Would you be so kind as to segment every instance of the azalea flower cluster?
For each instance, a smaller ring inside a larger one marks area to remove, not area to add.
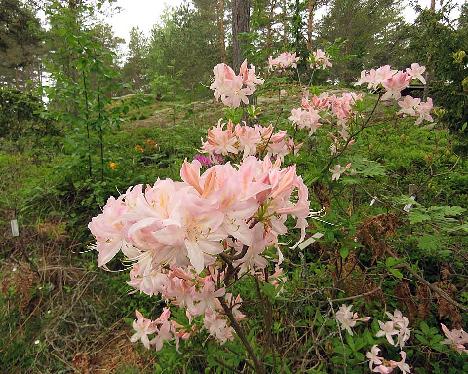
[[[284,52],[278,56],[274,58],[271,56],[269,56],[268,61],[268,66],[270,71],[274,71],[275,70],[280,72],[288,68],[295,68],[297,67],[297,63],[300,59],[300,57],[296,57],[296,53]]]
[[[402,361],[386,360],[378,355],[380,350],[377,346],[373,346],[370,352],[366,355],[369,359],[369,366],[373,372],[382,373],[391,373],[394,369],[398,367],[402,373],[410,373],[410,368],[408,364],[406,364],[406,353],[402,350],[410,336],[409,322],[408,318],[403,316],[399,310],[395,310],[393,314],[386,312],[389,319],[387,322],[378,321],[380,329],[377,333],[375,337],[385,337],[391,345],[400,347],[400,354],[402,358]],[[396,341],[394,340],[393,336],[396,336]],[[373,369],[372,368],[373,365],[377,365]]]
[[[448,345],[458,352],[468,354],[468,350],[466,346],[468,345],[468,333],[461,329],[455,329],[449,330],[445,324],[441,324],[442,329],[447,338],[441,343]]]
[[[321,49],[317,49],[316,51],[312,52],[312,55],[310,56],[311,68],[320,69],[324,70],[330,67],[332,67],[332,64],[328,55],[328,54]]]
[[[385,91],[382,96],[382,100],[387,100],[392,99],[398,100],[402,97],[401,92],[410,85],[413,80],[417,80],[423,84],[427,83],[423,75],[426,69],[417,63],[412,63],[411,66],[404,71],[393,70],[388,64],[377,69],[365,70],[361,72],[361,76],[356,85],[360,85],[367,84],[368,89],[376,90],[381,89]],[[432,98],[429,98],[424,102],[408,95],[398,102],[401,109],[398,114],[417,117],[416,124],[420,124],[424,120],[431,122],[434,121],[430,113],[433,108]]]
[[[378,346],[374,345],[366,355],[369,361],[369,367],[372,372],[383,373],[391,373],[395,368],[399,368],[402,373],[410,373],[410,368],[406,361],[406,353],[402,349],[410,336],[409,322],[408,318],[404,317],[399,310],[395,310],[394,314],[386,313],[390,320],[386,322],[378,321],[380,328],[375,337],[381,337],[385,336],[388,342],[393,346],[400,346],[401,361],[387,360],[379,356],[380,350]],[[371,317],[365,317],[359,318],[358,314],[351,311],[353,305],[346,306],[344,303],[335,314],[335,318],[339,323],[342,330],[346,330],[351,335],[353,335],[352,327],[356,325],[358,321],[368,321]],[[397,340],[392,339],[397,335]]]
[[[227,157],[234,159],[240,156],[244,159],[250,156],[257,156],[261,157],[265,155],[274,159],[278,159],[283,160],[285,156],[292,152],[296,153],[300,148],[301,144],[295,144],[292,138],[288,136],[286,131],[280,131],[274,132],[273,126],[264,127],[260,125],[256,125],[252,127],[245,124],[233,124],[230,120],[227,124],[220,122],[208,131],[207,141],[203,141],[201,152],[208,154],[214,164],[221,157]]]
[[[395,368],[399,368],[402,373],[411,373],[409,364],[406,363],[407,356],[405,351],[400,351],[401,361],[388,360],[383,357],[379,356],[380,350],[377,345],[373,345],[370,351],[366,353],[366,357],[368,358],[369,362],[369,369],[373,372],[377,373],[386,374],[392,373]]]
[[[122,196],[109,198],[102,213],[92,219],[89,227],[96,240],[99,266],[104,266],[121,251],[133,263],[129,283],[134,288],[148,295],[161,295],[168,303],[185,309],[189,322],[198,317],[203,318],[205,328],[221,343],[232,338],[232,328],[221,305],[225,303],[237,320],[244,317],[239,310],[242,300],[226,293],[224,281],[232,278],[233,271],[241,273],[263,274],[272,258],[265,255],[267,248],[277,248],[276,271],[271,280],[276,281],[281,272],[279,268],[282,258],[278,238],[288,232],[285,222],[289,216],[296,220],[296,228],[301,230],[300,242],[304,239],[309,211],[308,190],[293,166],[282,168],[280,158],[273,163],[268,156],[262,161],[250,155],[236,168],[229,163],[213,166],[201,173],[200,161],[184,162],[180,172],[182,182],[176,182],[170,179],[159,180],[152,186],[139,185],[129,188]],[[170,313],[166,310],[161,317],[154,321],[148,320],[138,314],[134,325],[137,331],[132,340],[141,340],[147,346],[161,347],[161,342],[188,338],[192,332],[169,320]],[[154,338],[150,340],[147,336],[153,334]]]
[[[357,101],[362,100],[363,96],[352,92],[345,92],[340,95],[337,95],[324,93],[318,96],[315,95],[310,98],[304,96],[301,101],[301,107],[292,109],[290,119],[299,129],[307,129],[311,135],[326,122],[331,123],[336,123],[338,126],[338,132],[341,137],[346,139],[348,135],[348,128],[347,123],[355,114],[353,107]]]
[[[239,107],[243,103],[248,106],[249,100],[248,96],[252,95],[256,90],[256,85],[263,84],[264,80],[256,76],[255,68],[252,64],[249,69],[248,66],[247,59],[241,64],[239,75],[236,75],[233,69],[227,65],[223,63],[216,65],[213,70],[214,74],[214,80],[210,87],[210,89],[214,90],[214,95],[217,101],[221,100],[224,105],[235,108]]]
[[[433,102],[431,98],[427,98],[426,102],[420,101],[422,100],[418,98],[414,98],[410,95],[406,95],[403,99],[398,102],[398,104],[401,108],[398,114],[406,116],[418,117],[415,123],[417,125],[421,124],[425,120],[429,122],[433,122],[433,117],[431,116],[431,112],[433,108]]]

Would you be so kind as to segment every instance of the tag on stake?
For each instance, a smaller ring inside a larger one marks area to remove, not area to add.
[[[18,237],[19,235],[19,227],[17,219],[15,219],[10,221],[11,227],[12,236],[14,237]]]

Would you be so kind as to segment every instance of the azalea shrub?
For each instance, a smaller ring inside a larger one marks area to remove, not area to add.
[[[279,122],[262,124],[249,106],[253,95],[264,82],[255,68],[245,60],[237,73],[226,64],[215,65],[212,86],[215,99],[230,108],[240,108],[244,113],[239,123],[221,120],[208,131],[192,161],[185,160],[180,167],[180,181],[168,178],[131,187],[123,194],[108,199],[101,213],[90,221],[89,228],[95,239],[99,266],[106,269],[116,257],[128,266],[129,274],[128,284],[137,292],[163,302],[159,315],[145,315],[137,309],[132,342],[141,341],[144,347],[161,352],[165,346],[174,345],[178,351],[210,338],[210,342],[224,346],[237,339],[245,351],[232,367],[227,366],[223,369],[234,371],[242,369],[263,373],[285,371],[289,362],[280,362],[275,342],[287,334],[280,306],[306,299],[305,312],[310,318],[294,322],[301,326],[296,329],[310,338],[308,352],[314,351],[315,362],[302,361],[293,367],[301,372],[326,372],[331,369],[348,372],[409,373],[419,358],[413,346],[417,343],[451,359],[461,368],[468,341],[468,335],[462,328],[461,318],[450,318],[454,324],[449,328],[444,323],[431,328],[423,320],[418,326],[411,307],[406,306],[412,320],[396,307],[392,313],[382,306],[384,284],[400,284],[400,295],[412,295],[409,285],[404,286],[402,271],[406,271],[448,305],[445,318],[467,309],[456,301],[446,285],[432,285],[383,241],[399,226],[399,218],[388,213],[369,218],[361,226],[339,231],[325,216],[332,210],[324,183],[346,182],[355,193],[358,177],[380,177],[383,168],[374,161],[352,158],[350,148],[359,147],[360,138],[373,124],[371,118],[377,114],[380,105],[394,105],[398,109],[387,115],[384,108],[380,113],[384,125],[395,126],[406,117],[413,118],[412,127],[433,122],[433,102],[401,94],[414,81],[424,82],[424,67],[414,63],[404,71],[394,70],[388,65],[362,72],[356,86],[366,86],[372,96],[371,109],[365,106],[366,92],[353,90],[333,93],[313,94],[309,86],[301,86],[300,107],[293,108],[287,118],[294,130],[289,133],[276,127]],[[356,280],[351,275],[354,269],[376,269],[383,275],[371,290],[363,289],[348,296],[325,275],[328,266],[336,281],[344,271],[350,278],[345,282],[362,284],[363,278]],[[320,131],[326,133],[328,156],[318,174],[308,185],[302,175],[309,171],[301,166],[301,154],[314,151],[310,145]],[[296,70],[299,59],[294,53],[285,52],[268,60],[268,70],[280,73]],[[311,54],[308,64],[312,70],[324,70],[333,65],[330,57],[320,49]],[[331,244],[340,249],[334,266],[322,263],[323,249]],[[311,271],[322,284],[316,284],[316,298],[300,293],[310,276]],[[411,216],[420,207],[413,196],[394,208]],[[249,321],[263,319],[265,331],[257,331],[257,339],[249,330]],[[463,211],[454,207],[438,220],[446,219],[447,223]],[[368,246],[374,250],[372,256],[349,253]],[[311,248],[322,251],[318,260],[310,255]],[[371,195],[370,208],[379,199]],[[418,288],[418,292],[428,294],[429,290]],[[307,332],[308,325],[314,332],[310,337]],[[304,145],[298,138],[307,139]]]

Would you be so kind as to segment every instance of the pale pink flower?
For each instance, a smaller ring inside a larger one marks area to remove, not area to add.
[[[380,86],[386,81],[392,78],[397,71],[391,69],[390,65],[386,65],[376,69],[372,69],[368,71],[365,70],[361,72],[361,76],[359,80],[354,85],[361,85],[367,83],[368,89],[376,89]]]
[[[385,336],[387,340],[391,345],[395,345],[395,343],[393,339],[393,335],[398,335],[399,333],[398,329],[395,325],[393,321],[388,321],[384,323],[385,322],[378,321],[380,329],[376,334],[376,337],[381,337]]]
[[[373,365],[381,365],[383,362],[383,357],[380,357],[379,354],[380,350],[377,345],[373,345],[370,351],[366,353],[366,356],[369,360],[369,369],[372,370]]]
[[[382,100],[387,100],[393,98],[397,100],[401,97],[401,91],[408,86],[411,81],[411,77],[407,73],[399,71],[390,78],[382,82],[382,84],[386,91],[382,96]]]
[[[412,63],[410,67],[406,69],[406,71],[411,78],[411,79],[415,79],[419,80],[422,84],[426,84],[425,78],[424,78],[422,74],[424,73],[426,69],[425,66],[421,66],[417,63]]]
[[[324,70],[327,68],[332,66],[332,64],[330,61],[330,57],[323,50],[319,49],[315,50],[317,51],[312,52],[311,59],[311,68],[323,69]]]
[[[122,247],[126,245],[125,238],[125,233],[121,219],[127,209],[123,201],[123,197],[122,196],[117,199],[110,197],[103,209],[102,213],[92,219],[88,226],[91,232],[95,236],[97,243],[96,248],[98,252],[98,266],[102,266],[109,262],[118,252]]]
[[[332,174],[332,181],[335,180],[335,181],[339,179],[342,174],[351,167],[351,164],[349,162],[347,165],[343,167],[339,165],[340,164],[334,166],[334,167],[329,169],[329,170]]]
[[[433,98],[427,98],[426,102],[421,102],[417,108],[416,109],[416,114],[419,116],[415,123],[417,126],[425,120],[429,122],[433,122],[433,118],[430,114],[433,108],[433,104],[432,99]]]
[[[223,63],[215,66],[213,70],[214,74],[214,80],[210,87],[214,92],[215,100],[220,100],[227,106],[233,107],[235,108],[240,106],[241,102],[245,104],[249,104],[249,100],[248,96],[252,95],[256,91],[256,86],[263,83],[263,80],[259,78],[255,75],[255,68],[253,65],[249,70],[246,59],[241,66],[239,75],[236,75],[232,68]]]
[[[344,303],[338,310],[335,315],[336,320],[340,323],[341,330],[346,330],[351,335],[353,335],[353,332],[351,328],[355,326],[358,321],[365,321],[369,320],[369,317],[359,318],[358,314],[351,311],[353,305],[346,306]]]
[[[296,68],[297,66],[297,62],[299,61],[300,57],[296,57],[296,53],[284,52],[278,56],[274,58],[271,56],[269,56],[268,61],[269,69],[270,71],[277,70],[281,72],[281,71],[291,67],[292,68]]]
[[[291,115],[288,119],[294,123],[297,127],[301,129],[305,129],[309,130],[309,134],[313,134],[322,124],[318,121],[322,120],[319,114],[315,109],[311,108],[307,110],[300,108],[296,108],[291,110]]]
[[[391,360],[390,363],[392,367],[398,367],[403,374],[410,373],[410,367],[406,362],[406,352],[402,351],[400,353],[402,359],[400,360],[402,361],[395,361]]]
[[[395,328],[398,328],[397,344],[402,348],[410,337],[409,320],[408,318],[403,316],[400,310],[395,310],[393,316],[390,312],[386,312],[387,315],[394,324]]]
[[[443,324],[441,324],[443,331],[447,338],[441,343],[448,345],[455,350],[460,353],[468,353],[468,349],[466,347],[468,344],[468,333],[461,329],[454,329],[450,330]]]
[[[228,326],[227,320],[220,315],[215,312],[211,310],[208,310],[204,318],[204,326],[209,332],[220,344],[224,344],[226,341],[234,339],[233,331],[232,327]]]
[[[157,332],[158,331],[157,326],[154,322],[149,319],[143,317],[141,313],[137,309],[136,314],[137,319],[133,321],[133,326],[135,333],[130,339],[133,343],[139,340],[142,342],[146,349],[150,349],[150,342],[148,336]]]
[[[414,98],[409,95],[405,96],[404,96],[403,100],[398,101],[398,104],[401,108],[399,112],[396,114],[401,114],[411,116],[416,116],[416,108],[418,108],[421,101],[419,98]]]

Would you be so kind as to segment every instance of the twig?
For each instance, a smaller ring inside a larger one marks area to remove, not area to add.
[[[367,128],[367,126],[375,111],[381,99],[382,95],[382,93],[380,93],[375,104],[374,105],[369,116],[364,123],[361,128],[354,133],[350,135],[346,143],[342,149],[330,159],[329,163],[322,169],[321,174],[322,174],[328,170],[332,164],[337,158],[341,156],[348,147],[353,139],[363,131]]]
[[[401,268],[405,269],[417,279],[424,284],[433,291],[437,293],[447,301],[453,305],[457,307],[466,313],[468,312],[468,308],[451,298],[445,291],[440,288],[429,282],[420,275],[419,275],[417,271],[412,268],[408,263],[402,263],[395,266],[395,268]],[[386,248],[386,252],[391,256],[398,259],[398,257],[390,248]]]
[[[263,155],[263,154],[266,150],[273,134],[276,129],[277,126],[281,115],[283,112],[283,108],[281,108],[278,115],[275,123],[270,134],[268,139],[263,148],[261,152],[259,152],[259,155]]]
[[[394,267],[399,268],[404,268],[422,283],[426,285],[428,287],[433,291],[437,293],[447,301],[453,305],[457,307],[466,313],[468,312],[468,307],[466,307],[453,299],[443,290],[431,283],[426,280],[420,275],[412,268],[406,263],[402,263]]]
[[[334,299],[330,299],[329,302],[341,302],[353,300],[370,295],[380,290],[381,290],[381,286],[379,286],[372,290],[358,295],[340,298]]]
[[[225,314],[230,321],[233,328],[243,344],[251,358],[253,362],[255,367],[255,371],[260,374],[265,374],[266,372],[262,362],[258,359],[251,345],[246,336],[244,331],[235,318],[232,311],[226,303],[223,297],[218,298],[223,309]]]

